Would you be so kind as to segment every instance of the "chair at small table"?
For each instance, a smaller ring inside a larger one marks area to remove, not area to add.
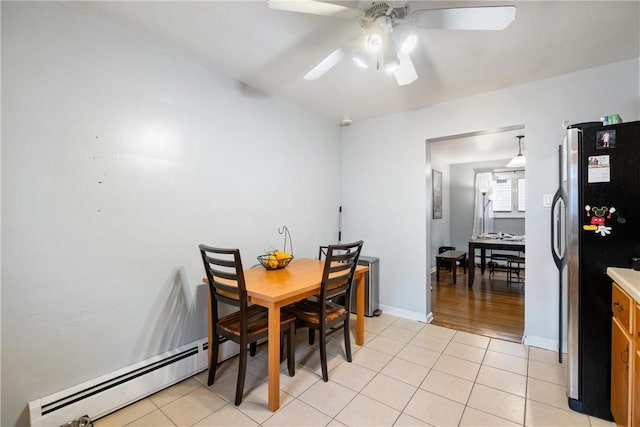
[[[512,255],[504,253],[494,253],[493,250],[490,256],[490,260],[487,265],[489,268],[489,273],[492,277],[496,271],[508,272],[508,268],[507,261]]]
[[[208,385],[214,384],[218,358],[219,342],[219,335],[239,344],[240,348],[238,373],[235,400],[235,406],[239,405],[242,401],[246,370],[247,358],[247,345],[250,345],[250,354],[255,356],[257,340],[268,337],[268,312],[266,308],[255,305],[249,305],[243,269],[239,250],[216,248],[200,244],[199,247],[210,290],[211,328],[214,332],[209,367]],[[294,342],[293,335],[295,320],[295,316],[287,313],[281,313],[281,345],[284,337],[286,337],[287,347],[288,371],[290,376],[295,376]],[[220,318],[218,303],[227,304],[238,308],[239,310]]]
[[[323,380],[328,382],[328,374],[326,344],[326,338],[327,334],[337,329],[338,324],[343,327],[346,358],[348,362],[352,361],[349,325],[352,283],[363,243],[363,241],[346,244],[328,245],[326,252],[326,256],[322,278],[320,292],[317,296],[295,303],[282,309],[282,311],[297,316],[297,326],[309,328],[309,338],[312,345],[316,329],[319,333],[319,346]],[[336,297],[344,295],[344,303],[340,304],[336,303]]]
[[[507,284],[515,283],[520,284],[524,283],[524,279],[521,275],[521,272],[524,268],[525,261],[525,257],[521,255],[516,256],[510,256],[507,261],[507,270],[508,268],[507,277]]]

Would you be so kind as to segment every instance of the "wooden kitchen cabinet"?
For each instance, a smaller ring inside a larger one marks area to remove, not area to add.
[[[640,404],[637,399],[640,399],[640,345],[637,340],[635,346],[635,356],[633,361],[634,369],[634,377],[632,389],[633,393],[631,397],[632,406],[631,410],[632,414],[632,420],[631,425],[634,427],[640,427]],[[638,306],[639,310],[640,312],[640,306]]]
[[[617,426],[625,426],[640,427],[640,410],[634,402],[640,397],[640,343],[636,330],[640,324],[640,305],[635,301],[621,288],[614,281],[612,291],[612,311],[613,315],[612,324],[611,359],[611,411]]]
[[[631,391],[630,386],[631,382],[630,355],[630,349],[632,342],[628,334],[615,317],[612,322],[611,363],[611,411],[617,425],[622,426],[629,426],[630,412],[631,407],[630,403]]]
[[[635,327],[634,334],[634,347],[635,355],[633,359],[633,378],[632,389],[633,393],[631,397],[632,406],[631,411],[632,420],[631,425],[635,427],[640,427],[640,303],[636,302],[635,305],[635,318],[634,323]]]

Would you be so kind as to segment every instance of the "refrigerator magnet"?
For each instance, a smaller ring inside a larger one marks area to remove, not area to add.
[[[596,148],[599,149],[615,148],[616,144],[616,129],[609,129],[607,130],[597,131],[596,136]]]
[[[588,156],[588,183],[593,183],[610,182],[610,155],[602,155],[598,156]]]
[[[589,218],[589,224],[583,225],[583,230],[588,231],[592,231],[604,237],[612,233],[612,227],[606,225],[607,221],[612,219],[612,216],[618,216],[618,220],[621,218],[617,212],[615,207],[610,208],[605,206],[598,207],[596,206],[592,207],[586,204],[585,209],[587,218]],[[617,221],[623,224],[624,219],[623,222]]]

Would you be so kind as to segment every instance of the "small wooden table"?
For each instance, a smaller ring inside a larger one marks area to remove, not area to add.
[[[280,408],[280,309],[284,306],[319,293],[324,266],[324,260],[304,259],[295,259],[285,268],[279,270],[267,271],[261,266],[244,270],[246,288],[250,302],[268,308],[269,323],[268,338],[268,407],[272,412]],[[365,302],[364,277],[369,268],[364,265],[357,265],[354,277],[356,296],[356,335],[355,340],[357,345],[364,345],[364,320]],[[214,334],[211,328],[211,304],[209,304],[209,349],[212,349],[212,341]],[[204,278],[205,284],[208,279]]]
[[[458,260],[464,268],[465,275],[467,271],[466,252],[453,250],[449,250],[436,255],[436,271],[437,281],[440,281],[440,267],[443,266],[449,265],[452,271],[453,279],[453,284],[456,284],[456,269]]]

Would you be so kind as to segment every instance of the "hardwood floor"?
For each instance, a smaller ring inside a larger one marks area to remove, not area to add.
[[[440,282],[436,282],[436,272],[432,273],[432,282],[431,299],[433,318],[433,324],[495,338],[521,343],[524,330],[524,305],[525,285],[519,284],[507,285],[505,273],[497,272],[491,278],[487,270],[482,276],[478,267],[476,271],[474,288],[469,289],[467,283],[467,275],[463,273],[462,267],[457,270],[457,284],[453,286],[451,273],[443,269],[440,272]]]

